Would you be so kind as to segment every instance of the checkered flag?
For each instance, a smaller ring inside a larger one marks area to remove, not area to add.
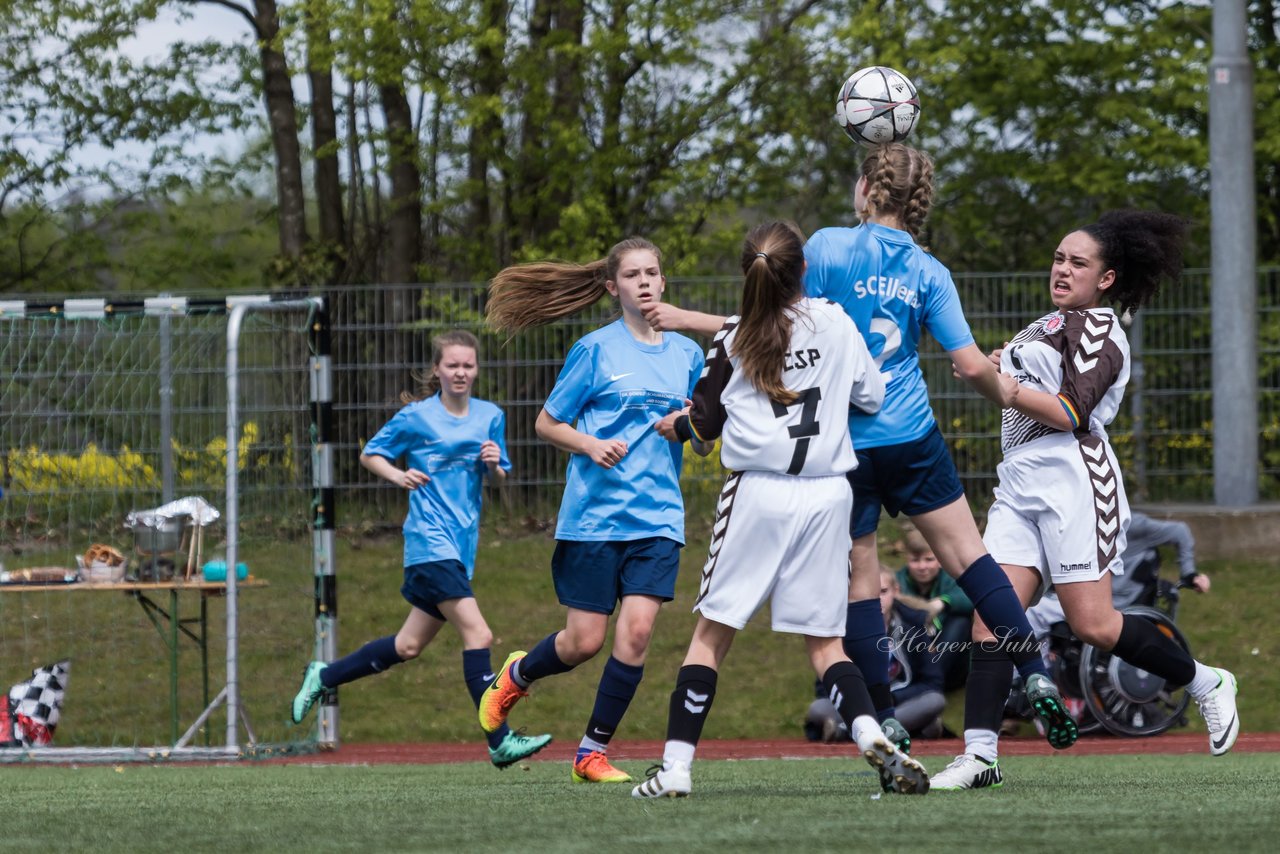
[[[6,702],[0,705],[0,746],[21,746],[26,747],[45,746],[50,743],[58,722],[69,676],[70,660],[64,660],[52,665],[39,668],[33,671],[30,679],[15,685],[9,690]]]

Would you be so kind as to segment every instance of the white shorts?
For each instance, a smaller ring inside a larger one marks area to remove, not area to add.
[[[721,493],[707,561],[703,570],[699,594],[693,610],[708,619],[741,630],[764,602],[770,601],[772,630],[818,637],[840,637],[844,635],[849,578],[851,489],[845,476],[800,477],[755,471],[731,473]]]
[[[1077,437],[1070,434],[1054,434],[1034,441],[1016,450],[996,467],[999,481],[995,491],[995,501],[989,511],[984,543],[996,562],[1037,568],[1046,582],[1057,584],[1094,581],[1108,572],[1123,574],[1122,554],[1130,515],[1121,474],[1110,445],[1096,436]]]

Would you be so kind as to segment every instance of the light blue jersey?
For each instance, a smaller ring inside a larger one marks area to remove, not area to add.
[[[500,446],[500,468],[510,472],[511,466],[505,443],[505,415],[497,405],[472,397],[466,417],[457,417],[447,411],[438,395],[404,406],[365,446],[362,452],[395,461],[404,458],[406,468],[413,468],[428,474],[430,481],[410,493],[409,508],[404,524],[404,566],[456,558],[466,567],[469,579],[473,574],[478,538],[482,496],[481,485],[488,468],[479,458],[481,444],[490,439]]]
[[[555,538],[573,541],[626,541],[663,536],[684,544],[684,508],[679,483],[684,445],[665,440],[652,425],[670,412],[683,409],[704,366],[702,349],[686,336],[666,331],[660,345],[638,343],[621,319],[583,337],[573,345],[544,408],[550,416],[596,438],[626,441],[629,451],[612,469],[601,468],[585,455],[571,454]]]
[[[919,247],[905,231],[870,223],[853,228],[824,228],[813,234],[804,247],[808,266],[804,282],[807,296],[827,298],[840,304],[854,321],[885,378],[885,403],[875,416],[850,411],[850,430],[855,448],[860,449],[909,442],[926,434],[935,424],[919,362],[918,343],[923,326],[946,351],[959,349],[974,342],[948,268]]]

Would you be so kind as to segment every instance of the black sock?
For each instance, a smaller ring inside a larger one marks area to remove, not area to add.
[[[971,667],[966,686],[964,724],[965,729],[979,729],[999,732],[1004,710],[1012,685],[1013,674],[1008,655],[1002,650],[984,648],[980,645],[974,647],[971,657]]]
[[[667,740],[697,744],[715,695],[718,671],[702,665],[684,665],[679,671],[675,688],[670,699]]]
[[[866,682],[860,669],[851,661],[839,661],[829,667],[822,677],[822,682],[828,696],[852,735],[853,732],[852,720],[856,717],[864,715],[875,717],[876,709],[867,690]]]
[[[1122,629],[1112,653],[1126,662],[1162,678],[1173,687],[1181,687],[1190,683],[1195,677],[1196,669],[1194,660],[1187,651],[1159,630],[1156,624],[1140,616],[1122,613]]]

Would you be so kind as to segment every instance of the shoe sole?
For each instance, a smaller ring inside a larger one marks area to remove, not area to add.
[[[571,772],[572,782],[577,783],[601,783],[606,784],[627,783],[634,782],[633,778],[628,775],[623,777],[608,779],[593,779],[580,775],[575,771]]]
[[[925,794],[931,789],[927,772],[921,764],[909,756],[899,752],[886,741],[877,742],[873,749],[863,750],[864,758],[880,773],[882,789],[887,779],[893,782],[887,790],[902,794]]]
[[[1034,711],[1045,727],[1045,737],[1054,749],[1066,749],[1072,746],[1078,738],[1078,727],[1059,698],[1048,696],[1036,700],[1032,704]]]
[[[515,764],[536,754],[550,744],[552,739],[547,740],[525,753],[500,762],[491,760],[491,763],[498,769],[503,770]]]
[[[990,784],[964,787],[960,786],[933,786],[930,791],[937,792],[950,792],[971,791],[983,789],[997,789],[1003,787],[1003,781]]]
[[[671,790],[670,789],[658,792],[649,792],[644,789],[649,781],[646,781],[633,789],[632,796],[637,799],[683,798],[690,796],[690,792],[685,791]]]

